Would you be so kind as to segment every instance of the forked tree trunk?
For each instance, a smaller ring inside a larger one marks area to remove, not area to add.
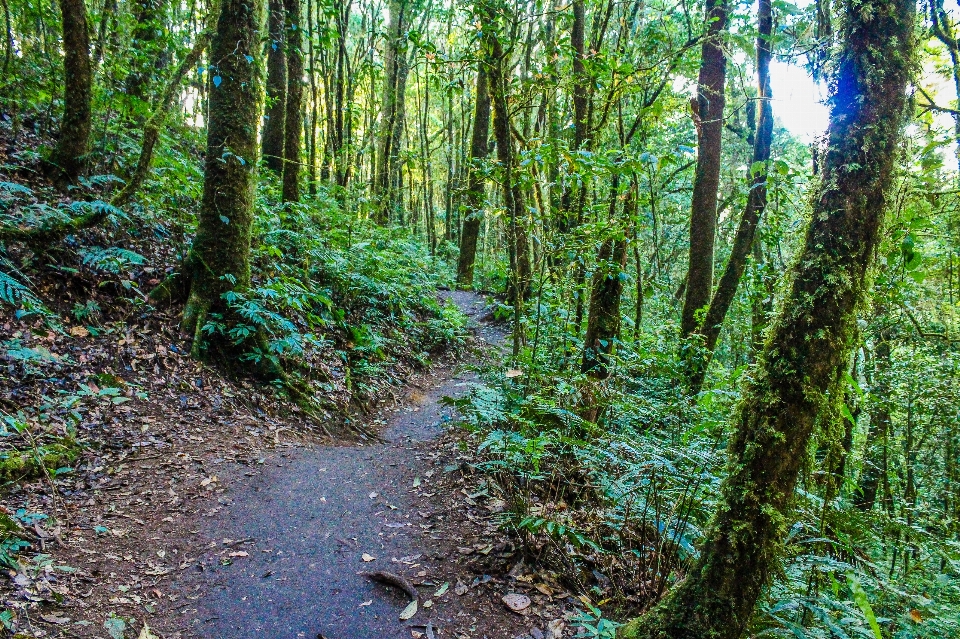
[[[863,301],[870,270],[880,239],[888,189],[901,138],[913,61],[915,0],[845,0],[841,50],[839,54],[821,180],[812,198],[812,215],[802,247],[790,273],[788,293],[770,328],[764,349],[738,411],[720,503],[699,556],[686,578],[652,610],[618,630],[620,639],[736,639],[742,635],[765,585],[774,573],[787,527],[792,521],[790,506],[816,418],[828,401],[827,392],[839,368],[846,365],[856,330],[856,311]]]
[[[696,394],[701,388],[726,315],[733,301],[744,272],[760,220],[766,206],[767,194],[766,185],[773,133],[772,94],[770,84],[771,39],[772,31],[772,0],[760,0],[758,14],[757,62],[759,113],[751,166],[752,178],[748,200],[737,229],[729,259],[712,298],[704,320],[698,331],[703,338],[702,349],[693,349],[688,353],[690,366],[690,391]]]
[[[267,103],[262,134],[262,150],[265,166],[280,176],[283,168],[287,88],[287,53],[284,0],[269,0],[267,56],[267,74],[266,87]]]
[[[303,25],[301,21],[301,0],[284,0],[287,41],[286,51],[287,57],[287,85],[282,180],[282,199],[286,202],[298,202],[300,197],[299,180],[301,165],[301,140],[303,128],[302,108],[303,96],[303,79],[304,71],[302,51],[302,41]]]
[[[257,131],[262,99],[260,21],[262,6],[261,0],[224,0],[211,46],[210,59],[217,62],[211,72],[203,197],[197,231],[186,263],[190,284],[190,291],[183,319],[182,328],[194,336],[192,355],[228,355],[237,349],[229,338],[221,333],[204,334],[202,330],[211,312],[229,318],[229,310],[223,294],[233,291],[244,291],[250,285],[250,266],[249,259],[257,161]]]
[[[698,134],[698,154],[693,186],[690,223],[688,268],[681,322],[681,335],[686,338],[699,327],[698,313],[709,304],[713,283],[713,266],[722,143],[723,117],[725,98],[726,56],[724,52],[727,17],[727,0],[707,0],[705,9],[707,32],[702,47],[702,57],[698,80],[698,95],[691,105]]]
[[[484,198],[484,179],[480,164],[487,157],[491,109],[491,104],[486,69],[481,61],[477,72],[476,95],[473,132],[471,142],[471,165],[469,169],[468,185],[465,202],[467,208],[462,227],[458,265],[457,284],[462,288],[472,287],[478,239],[483,216],[482,210]]]
[[[62,20],[64,64],[64,111],[58,140],[50,159],[54,180],[63,185],[75,181],[85,168],[91,130],[92,74],[87,17],[84,0],[60,0]]]

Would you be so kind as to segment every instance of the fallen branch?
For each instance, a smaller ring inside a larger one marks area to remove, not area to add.
[[[398,588],[404,591],[411,599],[419,602],[419,593],[413,585],[409,581],[402,577],[395,574],[383,571],[378,571],[374,572],[365,572],[360,574],[373,581]]]

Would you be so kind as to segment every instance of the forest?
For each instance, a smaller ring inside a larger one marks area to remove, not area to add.
[[[950,0],[5,0],[0,0],[0,574],[0,637],[178,637],[734,639],[934,639],[960,636],[960,5]]]

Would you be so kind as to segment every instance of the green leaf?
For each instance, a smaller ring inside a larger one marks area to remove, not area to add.
[[[868,599],[867,594],[855,576],[850,572],[847,577],[853,599],[863,613],[869,624],[873,632],[875,639],[883,639],[881,631],[874,612]]]

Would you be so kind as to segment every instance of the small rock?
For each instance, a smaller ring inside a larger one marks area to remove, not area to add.
[[[511,593],[504,596],[502,600],[507,607],[512,611],[518,613],[526,609],[531,605],[531,601],[529,597],[525,595],[517,593]]]

